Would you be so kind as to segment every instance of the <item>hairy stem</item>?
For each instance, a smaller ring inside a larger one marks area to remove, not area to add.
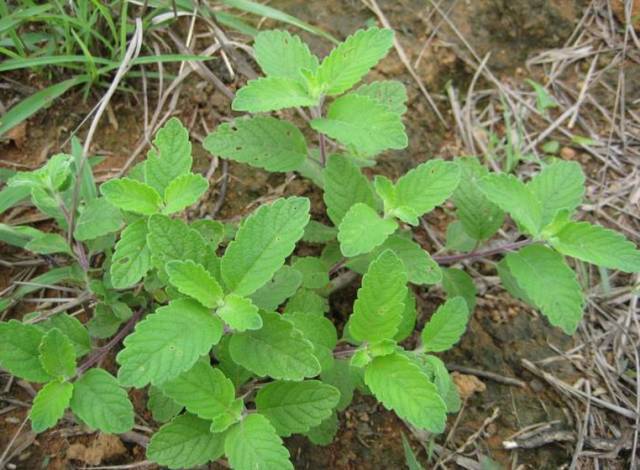
[[[445,265],[449,265],[461,261],[473,260],[504,253],[512,251],[532,243],[533,239],[526,239],[521,241],[505,244],[495,248],[478,251],[472,251],[468,253],[463,253],[454,255],[434,256],[432,257],[438,264]]]
[[[90,368],[98,363],[128,334],[132,331],[135,325],[142,315],[144,311],[141,309],[136,311],[122,329],[105,345],[93,351],[77,369],[77,375],[80,376]]]

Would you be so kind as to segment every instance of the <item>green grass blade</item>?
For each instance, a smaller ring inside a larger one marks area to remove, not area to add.
[[[257,35],[259,31],[255,28],[249,24],[242,20],[236,16],[225,12],[214,12],[216,20],[221,24],[239,32],[253,37]]]
[[[257,15],[263,17],[265,17],[291,25],[324,38],[337,45],[339,41],[330,34],[297,18],[272,7],[248,0],[222,0],[222,3],[228,6]]]
[[[37,92],[23,100],[8,111],[0,120],[0,135],[2,135],[43,108],[49,105],[57,98],[74,86],[87,81],[89,77],[81,75],[53,85]]]

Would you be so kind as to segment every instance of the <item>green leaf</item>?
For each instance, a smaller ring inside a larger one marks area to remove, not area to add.
[[[207,136],[203,145],[212,154],[260,168],[273,172],[283,172],[295,170],[307,159],[307,146],[304,135],[297,127],[287,121],[268,116],[255,116],[250,118],[237,119],[232,122],[219,125],[215,131]]]
[[[111,281],[115,289],[122,289],[130,287],[139,282],[146,274],[150,268],[151,264],[150,253],[147,243],[147,224],[145,220],[139,220],[128,226],[124,229],[118,242],[115,247],[115,251],[111,260],[110,271]]]
[[[309,200],[301,197],[282,198],[271,204],[262,206],[244,220],[237,233],[234,241],[229,244],[221,261],[221,273],[226,286],[233,292],[241,296],[248,296],[266,283],[284,263],[285,258],[289,256],[295,247],[296,242],[302,237],[305,227],[309,220]]]
[[[157,422],[166,422],[172,419],[182,411],[183,406],[179,404],[164,394],[162,390],[158,387],[150,386],[148,393],[147,407],[152,414],[153,418]]]
[[[261,377],[267,376],[282,380],[300,380],[318,375],[320,371],[320,365],[315,355],[312,343],[304,338],[301,332],[294,328],[292,324],[275,313],[263,313],[263,326],[260,330],[244,332],[233,335],[230,341],[230,351],[233,361]]]
[[[315,74],[318,64],[318,60],[316,56],[311,53],[308,46],[297,35],[293,35],[286,31],[278,30],[262,31],[255,37],[254,50],[256,60],[263,72],[267,75],[271,76],[288,78],[293,80],[297,80],[301,79],[300,70],[305,69]]]
[[[458,220],[451,223],[447,226],[445,248],[450,251],[457,252],[455,251],[469,253],[479,244],[477,240],[468,235],[462,223]]]
[[[372,362],[368,364],[365,370],[365,383],[378,400],[388,409],[393,410],[401,419],[405,419],[418,428],[423,429],[436,433],[444,432],[446,421],[446,405],[439,395],[436,387],[421,369],[408,358],[398,353],[373,358]]]
[[[196,203],[200,198],[208,189],[208,181],[202,176],[197,174],[189,173],[176,178],[165,188],[164,197],[165,206],[162,212],[165,214],[170,214],[182,211],[183,209]]]
[[[470,313],[475,308],[477,291],[473,280],[465,271],[455,268],[446,268],[442,270],[443,276],[442,285],[444,290],[450,298],[460,296],[465,299]]]
[[[321,378],[323,382],[332,385],[340,391],[340,399],[336,406],[336,410],[340,412],[345,410],[351,403],[354,391],[357,385],[361,380],[359,374],[361,370],[351,366],[349,359],[336,359],[333,363],[332,367],[322,371]]]
[[[120,210],[112,205],[105,197],[92,199],[86,206],[78,219],[74,234],[75,239],[81,241],[92,240],[111,233],[116,232],[121,229],[124,223]]]
[[[310,123],[312,128],[348,146],[352,146],[359,152],[368,156],[373,156],[387,149],[403,149],[409,144],[401,116],[389,110],[369,97],[356,94],[349,94],[335,100],[328,108],[326,118],[313,119]]]
[[[96,338],[103,339],[113,336],[118,330],[124,320],[120,318],[114,313],[113,306],[102,303],[98,303],[94,309],[93,316],[88,323],[88,330],[91,336]]]
[[[53,381],[48,383],[38,392],[33,401],[33,405],[29,415],[32,425],[33,432],[40,433],[56,425],[59,420],[63,416],[65,411],[69,405],[73,391],[72,383]]]
[[[334,411],[330,416],[317,426],[314,427],[307,432],[305,434],[314,445],[325,446],[330,444],[333,442],[338,430],[339,424],[337,415]]]
[[[232,329],[236,331],[241,332],[248,330],[256,330],[262,328],[262,319],[258,312],[258,307],[253,304],[250,299],[234,294],[230,294],[224,298],[224,304],[216,312],[225,323]]]
[[[192,164],[191,147],[188,131],[181,123],[179,119],[174,117],[168,120],[162,128],[157,132],[153,143],[155,148],[151,148],[147,154],[147,159],[144,167],[146,184],[154,188],[160,196],[164,194],[165,190],[174,179],[191,171]]]
[[[259,308],[266,311],[274,311],[280,305],[296,293],[302,282],[302,274],[289,266],[285,265],[278,270],[270,281],[252,294],[250,297],[253,303]]]
[[[367,96],[386,108],[389,111],[401,115],[407,111],[406,104],[408,99],[406,89],[402,82],[395,80],[389,80],[387,81],[378,81],[363,85],[354,91],[355,94]]]
[[[218,369],[213,368],[208,362],[198,361],[192,368],[175,378],[164,383],[161,388],[164,394],[183,406],[191,413],[213,422],[211,432],[222,432],[239,419],[242,408],[242,403],[239,408],[235,398],[235,388],[233,383]]]
[[[190,260],[184,261],[171,261],[167,263],[166,269],[170,282],[177,290],[183,294],[193,298],[206,307],[211,308],[216,308],[222,304],[222,299],[224,295],[222,288],[203,266]]]
[[[456,213],[466,234],[473,239],[481,241],[486,240],[493,236],[502,225],[504,221],[504,213],[498,206],[487,199],[478,184],[479,180],[489,174],[488,170],[480,164],[477,158],[465,157],[456,160],[461,170],[461,181],[453,194],[452,199],[457,208]]]
[[[393,339],[397,342],[400,342],[411,336],[415,328],[417,318],[416,303],[415,297],[412,291],[408,289],[406,297],[404,301],[404,309],[402,315],[402,320],[398,327],[398,330]]]
[[[44,334],[40,329],[35,326],[22,323],[16,320],[11,320],[7,322],[0,322],[0,365],[12,374],[31,382],[36,382],[40,383],[49,381],[53,378],[45,371],[39,359],[39,346]]]
[[[293,470],[293,466],[289,460],[289,453],[274,428],[266,417],[258,413],[254,413],[245,417],[243,421],[231,428],[227,434],[224,447],[226,455],[232,468],[242,470],[246,469],[257,470]]]
[[[364,253],[368,253],[381,244],[397,229],[398,226],[394,219],[384,219],[377,214],[375,210],[363,203],[357,203],[351,207],[342,220],[339,226],[338,238],[342,254],[347,257],[353,257]]]
[[[120,367],[118,374],[119,381],[124,385],[140,388],[149,383],[157,385],[173,378],[192,367],[200,356],[207,353],[221,338],[223,326],[221,321],[198,303],[188,299],[173,300],[168,306],[161,307],[137,324],[135,331],[124,339],[125,348],[115,357]]]
[[[469,317],[469,311],[464,297],[455,297],[448,300],[437,309],[425,326],[421,335],[424,351],[430,351],[441,352],[449,349],[458,342],[465,331]]]
[[[534,81],[527,78],[527,83],[532,86],[536,94],[536,107],[540,113],[545,113],[548,108],[555,108],[559,106],[555,100],[548,92],[545,87]]]
[[[323,371],[330,367],[333,363],[333,351],[337,343],[337,332],[335,327],[331,321],[325,317],[312,312],[286,312],[283,317],[288,321],[291,322],[296,329],[302,332],[303,336],[313,344],[314,350],[314,354],[318,359]]]
[[[546,247],[539,245],[530,245],[515,253],[508,254],[505,259],[508,267],[518,285],[534,303],[548,318],[551,324],[559,327],[567,334],[574,334],[582,317],[584,302],[582,291],[575,274],[565,263],[561,255]]]
[[[39,347],[40,355],[40,361],[44,370],[51,376],[68,379],[74,375],[76,370],[76,356],[73,344],[59,329],[53,328],[46,333],[43,337]]]
[[[307,226],[306,226],[304,235],[302,240],[309,243],[316,243],[321,244],[329,242],[336,239],[337,233],[336,229],[334,227],[330,227],[323,224],[314,220],[310,220]]]
[[[401,435],[406,464],[407,464],[408,470],[425,470],[419,462],[410,445],[403,432]]]
[[[640,252],[633,242],[629,241],[621,234],[598,225],[593,225],[586,222],[569,222],[550,238],[551,245],[561,253],[596,265],[629,273],[635,273],[640,272]]]
[[[397,205],[391,214],[412,225],[418,225],[418,218],[429,212],[449,198],[458,186],[460,179],[460,169],[455,163],[434,159],[420,165],[403,175],[396,183],[396,189]]]
[[[62,253],[71,254],[71,251],[67,242],[61,235],[52,233],[44,233],[35,237],[25,244],[24,248],[35,253],[44,254]]]
[[[585,186],[585,176],[579,163],[557,160],[543,168],[541,172],[533,178],[527,186],[541,204],[541,223],[543,227],[551,222],[559,211],[566,210],[571,214],[581,203],[584,196]]]
[[[220,458],[224,452],[224,434],[212,434],[209,429],[210,422],[189,414],[184,414],[174,418],[171,422],[164,425],[152,436],[147,449],[147,457],[158,464],[172,469],[197,467]]]
[[[503,287],[515,298],[519,299],[535,308],[535,304],[519,286],[513,275],[509,269],[506,258],[504,258],[495,265]]]
[[[366,30],[359,30],[336,47],[322,62],[317,73],[319,81],[323,86],[326,94],[331,96],[340,94],[348,90],[362,79],[362,77],[384,57],[393,44],[393,32],[388,29],[370,28]]]
[[[529,187],[512,175],[508,175],[504,174],[490,174],[478,181],[478,186],[487,198],[503,210],[509,213],[515,222],[524,230],[530,234],[535,236],[539,233],[542,221],[542,208],[541,204]]]
[[[427,285],[439,283],[442,279],[442,273],[439,266],[424,249],[414,241],[402,234],[393,234],[380,246],[367,256],[350,260],[347,264],[348,267],[360,273],[365,272],[371,260],[375,259],[379,254],[388,249],[392,250],[403,262],[407,272],[409,282],[420,285]]]
[[[46,331],[56,328],[62,332],[72,343],[74,347],[76,357],[80,357],[91,351],[91,342],[88,331],[76,317],[64,313],[60,313],[51,317],[40,324]]]
[[[233,111],[242,111],[256,113],[274,111],[286,108],[305,106],[313,106],[317,104],[317,99],[311,96],[303,84],[298,81],[282,77],[267,77],[251,80],[237,92],[232,104]]]
[[[310,256],[302,257],[296,259],[292,266],[292,268],[301,273],[303,277],[302,286],[308,289],[321,289],[325,287],[329,284],[329,279],[328,268],[324,261],[319,258]]]
[[[255,399],[257,412],[267,417],[280,436],[287,437],[295,433],[303,433],[318,425],[331,415],[339,400],[340,394],[338,389],[330,385],[325,384],[317,380],[309,380],[300,382],[284,382],[280,381],[272,382],[261,388],[258,392]]]
[[[73,413],[89,426],[107,433],[123,433],[132,429],[134,422],[134,410],[126,391],[121,387],[113,376],[103,369],[93,368],[88,371],[74,383],[74,389],[70,404]]]
[[[455,413],[459,411],[461,406],[461,400],[457,388],[450,375],[443,361],[437,357],[432,355],[426,355],[421,357],[422,360],[426,369],[430,370],[430,375],[438,390],[438,392],[446,404],[448,413]]]
[[[148,223],[148,230],[147,241],[152,257],[152,262],[163,273],[167,262],[174,260],[190,260],[202,264],[206,258],[207,248],[203,238],[197,230],[190,228],[184,221],[157,214],[150,217]]]
[[[253,377],[252,373],[243,367],[237,364],[231,357],[229,346],[231,335],[225,335],[215,349],[215,358],[217,359],[218,363],[217,367],[225,374],[225,376],[232,380],[236,388],[238,388],[245,384],[249,379]]]
[[[329,311],[329,307],[327,299],[322,297],[315,292],[307,289],[301,288],[288,302],[285,308],[285,312],[306,312],[321,315]]]
[[[337,155],[331,155],[323,172],[324,180],[324,192],[323,196],[327,209],[327,214],[335,226],[338,226],[349,209],[357,203],[363,203],[373,208],[376,207],[375,197],[370,183],[355,164],[343,156]]]
[[[358,291],[352,314],[348,323],[349,331],[354,340],[372,342],[393,338],[396,333],[401,322],[407,290],[407,275],[403,263],[390,249],[380,255],[370,266],[362,281],[362,285]]]
[[[223,241],[225,232],[224,224],[218,221],[207,219],[200,219],[191,223],[190,227],[198,232],[204,240],[215,248]]]
[[[150,215],[158,212],[162,204],[162,200],[158,192],[152,187],[138,181],[128,178],[121,178],[107,181],[100,188],[103,195],[109,203],[123,210],[138,213],[144,215]]]

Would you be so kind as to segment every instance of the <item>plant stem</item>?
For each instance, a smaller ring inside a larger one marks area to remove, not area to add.
[[[498,247],[482,251],[472,251],[468,253],[464,253],[453,255],[433,256],[434,261],[442,265],[449,265],[460,261],[473,260],[512,251],[532,243],[533,239],[526,239],[521,241],[510,243],[508,243]]]
[[[143,310],[141,309],[136,311],[122,329],[105,345],[93,351],[77,369],[77,376],[80,376],[90,368],[98,363],[132,330],[137,322],[143,314]]]
[[[325,138],[324,134],[320,133],[319,134],[319,144],[320,158],[320,162],[322,167],[325,167],[326,163],[326,145]]]

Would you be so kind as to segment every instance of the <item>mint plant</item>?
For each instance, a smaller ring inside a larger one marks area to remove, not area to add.
[[[310,199],[298,196],[282,197],[251,212],[236,228],[210,219],[186,221],[182,211],[197,202],[209,187],[205,178],[192,172],[191,146],[186,128],[174,117],[158,132],[146,159],[131,170],[126,177],[109,180],[97,188],[88,166],[82,166],[79,154],[54,156],[40,170],[13,175],[0,199],[17,201],[18,189],[37,209],[56,220],[60,233],[47,233],[25,226],[0,226],[1,239],[54,261],[59,266],[34,278],[33,284],[71,284],[82,290],[79,302],[0,323],[0,365],[15,376],[42,385],[29,412],[34,432],[46,431],[66,415],[102,432],[122,433],[132,429],[136,416],[127,389],[147,389],[147,408],[160,428],[152,435],[146,452],[149,459],[168,468],[190,468],[224,457],[233,469],[293,469],[282,438],[301,433],[320,446],[330,443],[338,428],[337,414],[349,406],[355,390],[370,394],[412,426],[434,433],[444,432],[448,414],[458,412],[461,398],[439,354],[455,346],[464,333],[475,304],[474,280],[462,269],[447,267],[459,261],[500,256],[496,268],[505,290],[540,311],[567,335],[577,331],[585,301],[584,288],[572,267],[582,262],[625,272],[640,272],[640,251],[619,233],[574,218],[584,196],[585,177],[578,163],[550,159],[527,183],[510,175],[490,172],[473,157],[426,161],[394,181],[380,174],[370,180],[360,168],[374,166],[379,153],[408,145],[402,121],[407,98],[403,85],[395,81],[372,82],[353,89],[392,46],[392,31],[374,28],[356,32],[320,61],[298,37],[283,31],[267,31],[256,36],[255,58],[267,77],[251,81],[238,91],[232,108],[259,114],[293,107],[306,108],[311,117],[304,132],[290,121],[268,115],[244,116],[218,126],[203,144],[212,154],[274,172],[295,171],[314,182],[322,192],[327,217],[315,209],[312,221]],[[414,240],[412,231],[424,216],[450,200],[455,207],[447,245],[459,247],[461,253],[433,256]],[[331,321],[328,299],[339,282],[341,270],[363,274],[352,310],[343,328]],[[447,297],[429,318],[416,336],[416,290],[440,287]],[[496,248],[481,248],[504,226],[516,231],[513,241]],[[112,371],[100,367],[103,359],[123,342]],[[5,310],[30,291],[17,289],[2,301]],[[298,243],[305,243],[316,256],[296,256]],[[311,147],[305,136],[317,132],[317,147]],[[84,301],[85,309],[77,315],[67,312]]]

